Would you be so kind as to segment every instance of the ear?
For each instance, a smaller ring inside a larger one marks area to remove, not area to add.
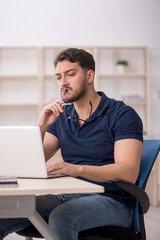
[[[94,79],[94,71],[92,70],[88,70],[86,74],[87,80],[88,83],[92,83]]]

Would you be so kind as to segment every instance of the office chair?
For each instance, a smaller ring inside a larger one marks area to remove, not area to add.
[[[134,210],[134,217],[132,227],[128,229],[122,227],[112,226],[105,226],[89,229],[79,232],[78,239],[81,240],[139,240],[146,240],[146,235],[144,221],[144,214],[148,211],[150,204],[148,196],[145,191],[145,189],[151,170],[159,152],[160,148],[160,140],[144,140],[142,154],[141,159],[140,170],[137,182],[134,184],[127,182],[119,180],[114,180],[110,182],[117,185],[137,198]],[[43,238],[37,230],[32,226],[31,226],[16,233],[25,237],[25,240],[32,240],[32,237],[39,238]]]

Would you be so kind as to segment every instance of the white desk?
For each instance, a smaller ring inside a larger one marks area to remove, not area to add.
[[[0,188],[0,217],[3,218],[27,217],[44,237],[47,240],[58,240],[57,238],[43,219],[38,213],[35,209],[36,209],[35,202],[35,195],[40,194],[40,195],[44,194],[79,193],[90,193],[95,192],[99,193],[104,191],[104,187],[84,181],[70,177],[58,177],[60,178],[44,179],[18,179],[19,186],[14,188]]]

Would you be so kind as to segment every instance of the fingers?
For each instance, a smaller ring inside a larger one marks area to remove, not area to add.
[[[64,162],[65,161],[59,160],[48,164],[47,168],[47,172],[49,175],[53,175],[58,174],[66,175],[70,176],[75,177],[79,176],[80,168],[81,166],[76,165]]]
[[[64,162],[61,160],[57,160],[57,161],[50,163],[46,166],[47,172],[49,174],[58,174],[61,173],[59,174],[64,173],[62,171],[64,167]]]
[[[54,112],[52,113],[56,116],[59,116],[61,112],[62,113],[63,112],[63,108],[62,104],[63,104],[65,103],[61,100],[56,100],[56,101],[52,103],[47,105],[45,108],[46,111],[48,111],[48,110],[52,112]]]
[[[64,104],[63,100],[56,100],[56,101],[52,103],[45,106],[42,111],[38,119],[37,124],[39,126],[44,128],[44,125],[46,130],[48,126],[56,121],[56,120],[63,111],[63,104]]]

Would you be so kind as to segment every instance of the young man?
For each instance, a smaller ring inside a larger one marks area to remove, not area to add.
[[[88,181],[95,182],[105,187],[105,194],[81,194],[49,195],[37,197],[37,210],[48,222],[50,226],[57,236],[59,240],[78,240],[78,232],[88,228],[105,225],[113,225],[122,226],[127,228],[131,226],[132,222],[132,210],[134,203],[134,199],[129,195],[113,184],[108,183],[107,180],[119,179],[135,183],[138,175],[142,148],[143,136],[142,122],[136,112],[130,107],[124,104],[123,102],[108,98],[103,92],[96,92],[94,86],[95,63],[91,54],[81,49],[70,48],[61,52],[55,60],[56,76],[61,95],[61,99],[45,106],[41,113],[37,123],[41,130],[46,160],[53,156],[60,147],[62,155],[64,161],[57,161],[49,164],[47,170],[49,174],[63,174],[84,179]],[[3,236],[12,231],[16,231],[28,225],[28,221],[22,219],[16,222],[10,219],[12,222],[10,230],[4,232],[1,224],[4,220],[0,220],[0,227]]]

